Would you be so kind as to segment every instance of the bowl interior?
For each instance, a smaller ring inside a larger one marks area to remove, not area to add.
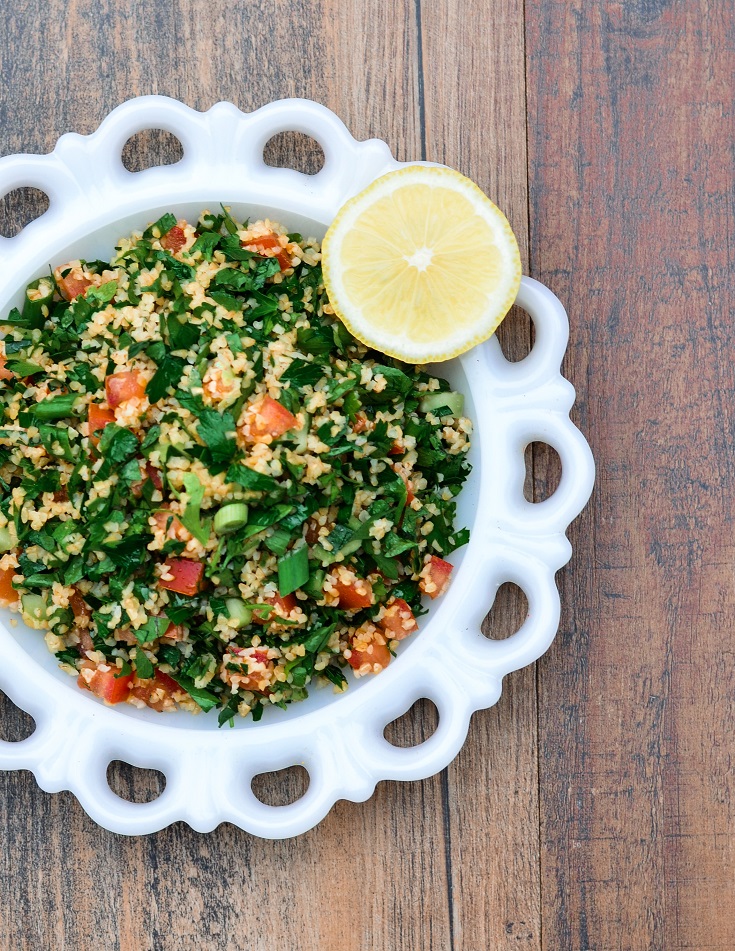
[[[109,260],[119,239],[145,227],[169,210],[180,217],[195,221],[204,209],[218,211],[217,202],[189,201],[149,208],[109,222],[89,233],[46,251],[47,260],[32,262],[27,273],[18,273],[18,288],[6,299],[0,298],[0,313],[5,314],[14,306],[22,306],[24,290],[29,282],[47,273],[48,269],[77,258]],[[29,658],[31,678],[39,667],[70,691],[80,693],[75,680],[59,669],[56,659],[47,649],[42,632],[31,630],[7,610],[0,610],[0,630],[2,636],[13,638]],[[235,729],[262,729],[267,722],[281,722],[307,715],[330,704],[337,709],[358,692],[369,691],[377,677],[354,678],[348,671],[349,687],[345,694],[335,695],[330,687],[321,688],[313,687],[308,698],[283,710],[273,707],[266,710],[262,722],[256,725],[249,719],[236,718]],[[266,218],[280,222],[290,231],[322,239],[329,224],[268,204],[225,202],[238,220]],[[473,530],[479,507],[480,468],[479,427],[476,427],[469,458],[473,469],[458,499],[456,526]],[[151,710],[139,710],[127,704],[120,704],[114,709],[122,716],[190,730],[218,730],[216,711],[199,717],[180,711],[163,716]],[[437,366],[435,372],[448,380],[452,388],[465,394],[465,414],[477,421],[472,393],[460,360],[453,360]],[[434,602],[424,599],[429,612],[420,621],[420,630],[398,646],[398,656],[394,663],[398,673],[402,665],[409,665],[411,652],[419,648],[421,639],[432,635],[429,626],[443,599]],[[456,584],[467,547],[448,556],[455,567],[454,578]],[[90,694],[82,693],[88,703],[102,703]],[[17,626],[9,623],[12,617]]]

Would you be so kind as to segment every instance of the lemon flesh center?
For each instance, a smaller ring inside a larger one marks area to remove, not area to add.
[[[427,247],[418,248],[411,256],[403,255],[409,266],[415,267],[418,271],[426,271],[431,263],[433,255],[433,250]]]

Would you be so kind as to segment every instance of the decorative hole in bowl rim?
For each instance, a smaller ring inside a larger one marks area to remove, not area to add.
[[[438,772],[454,758],[464,742],[472,713],[497,703],[504,675],[536,660],[553,642],[561,607],[554,575],[572,556],[565,531],[587,502],[594,482],[594,464],[587,442],[568,418],[576,393],[559,372],[568,339],[568,318],[559,300],[540,283],[524,277],[516,303],[531,315],[537,336],[530,354],[518,363],[507,362],[495,337],[461,357],[440,365],[440,372],[466,397],[467,412],[475,426],[470,458],[474,468],[458,500],[457,524],[471,528],[471,543],[453,554],[454,578],[447,594],[432,605],[418,633],[400,645],[398,658],[381,674],[355,681],[338,697],[324,687],[285,711],[269,710],[260,723],[240,721],[234,729],[218,729],[216,717],[104,706],[61,671],[41,636],[1,611],[0,628],[4,662],[0,670],[0,688],[36,721],[35,733],[19,743],[0,741],[0,769],[29,769],[45,791],[71,790],[95,822],[116,833],[144,835],[181,820],[203,833],[226,821],[266,839],[300,835],[318,823],[338,799],[366,801],[380,780],[418,780]],[[225,102],[202,114],[165,97],[142,97],[118,106],[91,136],[64,135],[50,155],[16,155],[0,159],[0,197],[27,185],[43,190],[50,199],[49,209],[14,238],[0,238],[0,313],[20,304],[26,284],[55,265],[77,257],[109,259],[117,239],[169,212],[189,218],[222,202],[240,217],[269,217],[320,239],[342,203],[382,175],[401,166],[382,140],[355,141],[337,116],[317,103],[297,99],[277,101],[247,115]],[[312,136],[324,151],[324,166],[315,176],[266,165],[262,151],[273,135],[290,130]],[[179,138],[185,155],[177,164],[130,172],[122,164],[121,152],[129,137],[148,129],[163,129]],[[562,480],[550,499],[534,504],[523,499],[524,447],[538,441],[550,444],[562,459]],[[499,587],[510,580],[523,589],[529,602],[528,617],[518,632],[503,641],[487,640],[479,629]],[[113,759],[161,771],[167,777],[164,792],[152,802],[137,805],[119,798],[108,786],[107,767]],[[440,722],[430,739],[413,748],[395,748],[383,736],[384,727],[423,697],[434,702]],[[253,776],[296,765],[305,766],[310,781],[304,796],[287,806],[265,806],[251,791]]]

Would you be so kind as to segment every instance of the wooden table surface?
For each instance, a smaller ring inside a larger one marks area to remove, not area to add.
[[[599,478],[591,503],[570,530],[575,556],[558,578],[564,606],[560,634],[539,665],[507,677],[499,705],[474,717],[463,752],[442,774],[417,784],[382,783],[367,804],[340,803],[318,828],[294,841],[264,842],[227,825],[203,836],[180,824],[146,838],[124,838],[96,828],[70,794],[45,795],[28,773],[0,774],[0,946],[11,951],[209,949],[511,951],[731,951],[735,948],[734,677],[733,509],[735,505],[733,310],[735,10],[730,2],[651,0],[309,0],[209,3],[186,0],[20,0],[0,6],[0,154],[50,150],[63,132],[90,133],[114,105],[137,94],[165,93],[201,110],[225,98],[247,111],[284,95],[313,98],[336,110],[357,138],[385,138],[398,158],[444,161],[472,177],[506,212],[518,236],[527,272],[551,286],[570,311],[571,339],[564,370],[579,392],[574,417],[594,448]],[[174,159],[176,147],[166,136],[141,135],[125,155],[133,169]],[[42,208],[32,193],[6,197],[0,209],[0,232],[9,233]],[[134,798],[155,794],[159,777],[119,766],[111,777],[116,789]],[[538,446],[529,465],[528,489],[539,499],[557,478],[552,457]],[[416,742],[434,727],[431,707],[422,707],[394,727],[395,741]],[[492,632],[511,632],[522,618],[522,597],[506,593],[493,609]],[[314,165],[310,144],[288,136],[271,147],[272,161]],[[502,330],[503,347],[517,359],[529,349],[529,323],[518,314]],[[298,793],[298,775],[263,779],[260,792],[273,803]],[[27,718],[3,700],[2,735],[12,740],[28,733]]]

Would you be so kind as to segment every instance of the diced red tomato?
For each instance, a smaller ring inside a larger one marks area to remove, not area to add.
[[[320,531],[323,526],[326,530],[326,534],[329,534],[333,529],[335,522],[334,512],[330,512],[330,508],[322,508],[309,517],[305,524],[305,529],[304,538],[308,545],[314,545],[318,543],[321,537]]]
[[[96,433],[105,428],[106,425],[115,421],[115,413],[110,409],[106,409],[95,403],[90,403],[88,407],[88,416],[89,436],[90,440],[94,445],[98,444],[100,438]]]
[[[364,412],[360,411],[355,415],[355,418],[351,425],[352,431],[356,434],[360,434],[370,429],[370,423],[367,416]]]
[[[186,243],[187,239],[185,234],[182,228],[177,225],[160,238],[160,243],[163,248],[171,253],[175,253],[181,250]]]
[[[141,679],[136,677],[135,682],[130,692],[135,697],[159,712],[163,711],[166,699],[172,699],[173,693],[182,691],[180,687],[168,674],[156,669],[153,677],[149,679]]]
[[[147,481],[151,481],[155,489],[161,490],[163,487],[160,471],[146,462],[145,467],[145,472],[140,473],[142,477],[140,481],[131,484],[130,489],[133,495],[138,499],[142,494],[143,488]]]
[[[275,440],[297,425],[297,418],[280,403],[269,396],[266,396],[249,406],[244,415],[245,419],[240,429],[245,442],[257,442],[268,436]]]
[[[164,637],[170,640],[178,641],[184,639],[186,635],[186,628],[182,625],[175,624],[171,622],[164,632]]]
[[[267,235],[261,236],[244,243],[242,247],[267,257],[275,257],[278,261],[280,267],[282,271],[292,267],[291,259],[284,248],[281,246],[278,235],[272,233]]]
[[[163,483],[160,471],[151,465],[150,462],[146,462],[146,467],[145,467],[147,476],[152,482],[155,489],[159,490],[159,491],[163,489]]]
[[[259,603],[272,605],[275,610],[267,611],[264,609],[255,609],[252,619],[254,623],[263,624],[269,624],[273,622],[277,622],[278,618],[288,618],[292,610],[296,609],[297,601],[293,594],[282,597],[277,593],[259,599]]]
[[[157,669],[155,673],[155,678],[164,689],[165,689],[170,693],[183,690],[182,689],[175,680],[166,673]]]
[[[15,375],[11,371],[6,368],[6,357],[0,353],[0,380],[8,380],[13,379]]]
[[[159,587],[188,596],[195,596],[201,589],[203,581],[204,565],[200,562],[183,558],[167,558],[164,563],[167,573],[171,576],[170,580],[164,580],[159,578],[158,583]]]
[[[122,403],[134,398],[140,399],[144,396],[146,386],[136,371],[126,371],[108,376],[105,381],[105,385],[107,401],[112,410]]]
[[[74,613],[74,620],[78,623],[81,621],[89,620],[92,616],[92,610],[79,592],[79,588],[74,588],[74,592],[69,599],[69,606]]]
[[[336,581],[334,586],[339,596],[339,607],[348,610],[356,610],[368,607],[373,604],[373,594],[371,585],[367,580],[356,578],[354,582],[344,582],[340,580]]]
[[[436,556],[431,556],[431,560],[422,572],[422,576],[419,586],[422,592],[429,595],[433,600],[446,592],[450,582],[450,578],[453,567],[451,564]]]
[[[109,703],[114,704],[125,701],[130,694],[130,689],[133,679],[133,674],[115,676],[120,673],[118,667],[112,667],[104,672],[97,667],[89,683],[80,675],[77,682],[79,686],[90,691],[97,696]]]
[[[77,588],[75,586],[73,593],[68,600],[74,616],[75,622],[91,618],[92,611]]]
[[[12,586],[12,579],[17,569],[11,567],[4,570],[0,570],[0,606],[7,607],[17,603],[19,599],[19,594]]]
[[[72,301],[85,294],[88,287],[92,285],[92,280],[86,277],[83,272],[79,267],[72,267],[66,276],[62,276],[63,272],[70,268],[68,264],[55,270],[54,275],[56,281],[61,295],[68,301]]]
[[[88,628],[92,613],[91,609],[79,591],[75,586],[73,593],[69,599],[69,604],[73,612],[76,632],[80,638],[79,649],[82,654],[94,649],[94,644]]]
[[[191,536],[185,528],[177,516],[168,510],[159,510],[152,516],[158,530],[166,535],[166,538],[182,541],[188,540]]]
[[[310,516],[306,523],[304,538],[308,545],[315,545],[319,540],[320,536],[319,532],[320,526],[317,520]]]
[[[419,628],[411,608],[402,598],[396,598],[387,606],[385,615],[377,623],[391,639],[400,640],[406,637],[411,633]]]
[[[238,689],[253,691],[266,696],[271,693],[271,688],[267,685],[269,677],[274,665],[269,661],[267,652],[257,650],[246,656],[242,656],[237,658],[242,667],[238,684]],[[251,663],[266,666],[266,670],[250,670]],[[234,654],[241,654],[240,649],[234,649]]]
[[[397,442],[393,442],[388,452],[388,454],[393,456],[400,455],[404,454],[404,450]]]
[[[390,662],[391,658],[390,652],[387,646],[378,644],[374,642],[364,651],[352,650],[351,655],[348,659],[348,662],[353,669],[358,670],[367,662],[371,665],[372,673],[376,664],[381,670],[386,668]]]

